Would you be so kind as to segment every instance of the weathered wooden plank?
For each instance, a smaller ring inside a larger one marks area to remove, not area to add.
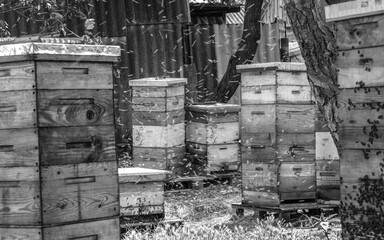
[[[0,209],[3,209],[0,213],[0,225],[32,225],[36,226],[41,224],[41,208],[40,201],[39,168],[37,167],[10,167],[0,168]]]
[[[187,83],[187,79],[185,78],[166,78],[162,79],[152,78],[143,78],[141,79],[131,80],[129,83],[130,86],[135,87],[167,87],[178,86],[182,85],[183,86]]]
[[[241,149],[241,162],[244,163],[266,162],[270,162],[270,163],[278,161],[277,160],[277,154],[276,149],[277,148],[264,145],[251,145],[247,146],[242,146]]]
[[[92,163],[57,166],[46,166],[41,169],[41,180],[43,215],[43,224],[49,225],[54,224],[116,216],[120,215],[119,214],[118,171],[116,162],[104,162],[100,163]]]
[[[245,204],[251,204],[251,205],[267,207],[279,206],[280,202],[280,199],[278,193],[272,192],[249,191],[244,190],[243,192],[242,190],[242,203]]]
[[[186,111],[188,111],[194,114],[195,113],[204,113],[208,115],[212,114],[221,114],[219,113],[226,114],[233,114],[235,115],[239,113],[240,109],[240,105],[234,104],[230,104],[216,103],[214,104],[198,104],[190,105],[186,107]]]
[[[178,96],[163,98],[132,98],[132,109],[135,111],[162,112],[173,111],[181,109],[185,108],[184,107],[184,95],[180,95]]]
[[[313,188],[311,191],[301,191],[285,192],[281,192],[280,195],[280,199],[281,201],[292,200],[298,201],[308,199],[312,199],[312,200],[316,199],[317,193]]]
[[[366,124],[369,126],[359,127],[345,127],[340,129],[339,134],[340,139],[339,143],[341,148],[346,149],[384,149],[384,127],[378,127],[374,124],[370,125]]]
[[[185,112],[182,108],[178,110],[165,112],[158,112],[138,111],[134,111],[132,114],[132,124],[135,125],[142,125],[159,126],[176,125],[174,124],[184,123],[185,116]]]
[[[127,168],[119,168],[118,172],[119,174],[119,182],[120,184],[131,183],[138,184],[136,183],[153,182],[163,182],[166,178],[169,173],[169,171],[151,169],[134,167],[131,167]]]
[[[142,87],[135,87],[137,86],[132,87],[132,97],[135,98],[165,98],[170,97],[183,96],[185,93],[185,89],[184,85],[173,85],[175,86],[165,87],[158,87],[154,86]]]
[[[100,126],[98,127],[67,127],[45,128],[40,128],[39,131],[40,156],[42,165],[60,165],[81,163],[102,162],[107,161],[116,162],[114,126]]]
[[[276,133],[246,133],[242,127],[241,138],[241,142],[242,146],[246,146],[261,147],[263,146],[274,147],[276,146]]]
[[[375,16],[370,16],[351,19],[346,20],[337,22],[336,25],[337,29],[336,36],[337,45],[339,50],[356,49],[384,45],[384,15],[377,15]]]
[[[123,208],[137,207],[148,206],[155,206],[164,205],[164,182],[140,182],[138,183],[125,183],[119,185],[120,197],[120,207]],[[132,213],[127,215],[133,215]]]
[[[276,76],[277,81],[276,82],[278,86],[290,85],[297,86],[309,86],[309,82],[308,80],[307,73],[304,71],[300,71],[285,69],[287,70],[279,70],[276,72],[277,78]],[[305,70],[305,66],[301,66],[304,67]]]
[[[276,103],[277,99],[276,98],[276,85],[262,85],[260,86],[252,86],[242,87],[241,90],[241,103],[244,104],[269,104]]]
[[[311,90],[309,86],[294,86],[278,85],[277,88],[277,94],[276,92],[277,97],[276,102],[279,103],[302,104],[310,104],[312,100],[312,95]]]
[[[256,71],[245,72],[241,73],[241,86],[243,87],[252,86],[271,85],[276,85],[276,71],[272,70],[273,71],[268,71],[254,70]]]
[[[279,192],[283,193],[298,192],[316,192],[316,178],[315,163],[306,163],[302,162],[298,163],[287,163],[283,162],[280,166],[279,171],[280,175],[279,176]]]
[[[37,61],[36,64],[37,88],[40,89],[113,89],[112,63],[77,62],[73,62],[41,61]]]
[[[316,160],[316,184],[318,188],[325,188],[323,189],[332,188],[339,188],[340,184],[340,161],[331,159],[332,160]]]
[[[189,121],[204,123],[219,123],[234,122],[238,122],[239,120],[239,116],[238,112],[217,113],[210,114],[208,113],[197,112],[187,111],[186,114],[186,120]]]
[[[216,144],[233,143],[238,142],[239,136],[239,122],[215,123],[210,123],[206,124],[197,122],[189,122],[186,126],[186,141],[204,144]]]
[[[315,137],[316,135],[316,159],[320,160],[321,159],[338,159],[340,158],[338,152],[338,150],[330,132],[316,132]]]
[[[0,129],[21,128],[28,128],[36,126],[36,98],[35,91],[31,90],[27,90],[25,91],[15,91],[1,92],[0,97]]]
[[[69,126],[100,125],[114,125],[113,104],[113,90],[70,90],[72,91],[64,90],[40,90],[38,93],[38,110],[39,126],[43,127],[52,126]]]
[[[268,192],[272,192],[277,193],[278,187],[278,176],[279,164],[275,163],[269,163],[255,162],[250,164],[246,163],[242,163],[242,185],[243,191],[251,191]]]
[[[47,227],[43,228],[43,235],[44,239],[67,240],[120,240],[120,230],[119,217],[111,219],[95,221],[91,222],[70,224],[52,227]]]
[[[38,140],[37,129],[33,128],[27,128],[23,129],[18,129],[0,130],[0,167],[30,167],[39,165],[38,148]]]
[[[340,171],[341,179],[343,183],[353,183],[365,178],[372,178],[376,179],[382,176],[383,172],[382,164],[384,159],[384,150],[373,150],[363,149],[359,150],[349,149],[340,149]]]
[[[276,133],[276,124],[275,126],[276,118],[276,109],[275,105],[241,105],[241,120],[242,130],[247,133]]]
[[[340,52],[338,57],[337,66],[339,70],[338,73],[338,83],[341,88],[355,88],[365,86],[367,87],[384,86],[383,82],[382,77],[384,73],[383,67],[384,63],[384,58],[381,52],[383,51],[383,47],[371,47],[373,48],[356,49],[344,51]]]
[[[277,149],[276,147],[277,155],[277,159],[280,161],[315,161],[315,135],[312,133],[278,133],[276,143],[277,141]]]
[[[324,115],[317,109],[315,111],[315,131],[318,132],[330,132],[330,130],[327,123]]]
[[[137,125],[133,125],[133,146],[136,147],[172,147],[180,145],[184,143],[185,134],[184,123],[179,124],[164,126],[151,126]]]
[[[165,170],[171,168],[171,161],[182,161],[184,156],[185,148],[184,144],[179,146],[163,148],[143,147],[134,147],[132,157],[133,155],[133,165],[136,167],[146,168],[157,169]]]
[[[239,143],[225,144],[217,144],[213,145],[209,144],[203,144],[187,142],[186,145],[186,151],[191,155],[199,159],[206,164],[206,172],[229,170],[238,170],[239,156]]]
[[[340,126],[341,128],[348,127],[360,127],[372,125],[379,126],[383,126],[384,124],[383,118],[384,114],[384,108],[383,104],[384,100],[384,96],[382,94],[384,91],[384,87],[367,87],[369,88],[353,89],[342,89],[338,97],[339,109],[339,117],[341,121]]]
[[[38,227],[33,228],[29,227],[16,227],[12,227],[2,226],[4,227],[0,227],[0,235],[3,239],[8,240],[14,240],[12,239],[19,240],[42,240],[42,229]]]
[[[0,92],[6,91],[25,90],[32,90],[36,88],[35,76],[34,71],[34,66],[33,62],[27,61],[22,62],[18,62],[4,63],[0,64]]]
[[[278,119],[277,122],[277,132],[286,133],[313,133],[315,129],[315,125],[314,121],[315,117],[315,105],[279,105],[276,108],[276,114]]]

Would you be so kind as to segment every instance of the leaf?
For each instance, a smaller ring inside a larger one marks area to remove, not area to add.
[[[84,24],[86,30],[93,30],[95,25],[95,19],[86,19],[85,23]]]

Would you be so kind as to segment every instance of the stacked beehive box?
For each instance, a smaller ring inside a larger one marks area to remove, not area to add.
[[[151,221],[158,221],[164,219],[164,182],[168,173],[167,171],[141,168],[119,168],[120,196],[120,211],[124,223],[131,223]]]
[[[209,104],[205,105],[191,105],[186,108],[186,140],[187,152],[192,156],[195,173],[199,175],[209,173],[220,172],[237,171],[239,164],[239,114],[240,106],[232,104]]]
[[[341,120],[340,129],[340,166],[343,239],[384,239],[384,233],[384,176],[384,123],[383,119],[384,113],[384,66],[383,62],[384,26],[384,5],[383,1],[367,0],[359,0],[330,6],[326,8],[326,16],[329,21],[336,21],[338,55],[337,59],[338,75],[338,82],[341,90],[338,97],[339,107],[339,116]]]
[[[241,75],[241,151],[242,173],[242,203],[263,206],[279,206],[284,202],[296,202],[300,200],[308,200],[312,202],[316,200],[315,153],[314,114],[315,110],[304,64],[278,62],[274,63],[243,65],[237,67]]]
[[[132,88],[132,105],[133,111],[132,115],[133,127],[133,162],[135,167],[149,168],[163,170],[169,170],[176,174],[184,174],[186,164],[184,160],[185,144],[185,126],[184,121],[185,117],[184,104],[186,79],[169,78],[163,79],[147,78],[129,81],[129,83]]]
[[[33,43],[6,45],[0,47],[0,233],[1,239],[45,240],[50,239],[119,239],[119,203],[117,161],[115,151],[113,101],[113,90],[112,61],[119,61],[120,47]]]

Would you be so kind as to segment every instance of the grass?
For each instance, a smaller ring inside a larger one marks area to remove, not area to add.
[[[293,239],[297,240],[340,239],[341,232],[339,227],[334,227],[333,223],[326,234],[320,223],[326,223],[335,222],[334,215],[327,219],[322,219],[315,217],[302,216],[300,223],[285,223],[270,216],[264,220],[260,220],[254,216],[253,211],[245,211],[244,217],[237,217],[231,206],[232,203],[237,203],[241,202],[240,192],[238,187],[223,185],[215,185],[199,190],[193,190],[188,192],[174,193],[167,193],[165,205],[166,218],[179,218],[183,220],[184,224],[178,228],[171,226],[160,226],[152,230],[135,230],[126,233],[123,237],[124,240],[148,240],[152,239],[163,240],[230,240],[234,239],[243,240],[251,239],[274,240],[283,240]]]

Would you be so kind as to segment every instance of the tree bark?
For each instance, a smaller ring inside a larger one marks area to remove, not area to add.
[[[241,79],[240,74],[236,73],[236,65],[250,64],[255,56],[258,45],[258,41],[260,40],[260,26],[261,8],[263,4],[263,0],[246,0],[245,7],[244,27],[242,37],[237,50],[231,57],[229,61],[227,69],[222,79],[216,88],[213,94],[209,96],[207,100],[211,100],[219,102],[228,102],[238,87]]]
[[[338,131],[337,104],[337,96],[338,92],[337,79],[337,69],[335,65],[337,53],[336,46],[335,29],[333,23],[325,23],[324,6],[323,0],[285,0],[285,6],[292,28],[300,47],[303,58],[304,58],[308,74],[308,79],[318,105],[319,109],[324,115],[332,132],[334,138],[338,141],[337,129]]]

